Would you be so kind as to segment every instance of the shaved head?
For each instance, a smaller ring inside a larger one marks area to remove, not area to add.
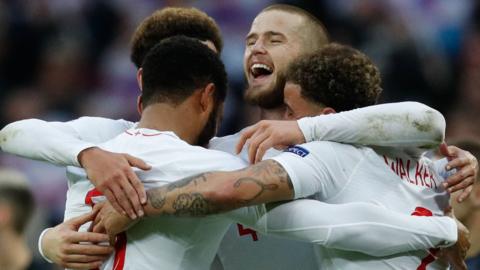
[[[307,51],[319,49],[321,47],[329,43],[329,39],[328,34],[325,27],[315,16],[308,12],[300,8],[294,6],[283,4],[276,4],[267,7],[261,11],[261,13],[275,10],[297,15],[303,18],[304,22],[301,28],[298,29],[300,35],[303,40],[302,45],[303,49]]]
[[[244,56],[244,71],[248,84],[245,94],[245,100],[250,103],[257,105],[264,109],[274,109],[283,107],[283,95],[285,84],[285,73],[288,65],[294,60],[303,54],[318,50],[323,46],[328,44],[328,37],[324,27],[321,22],[309,13],[297,7],[286,5],[273,5],[266,8],[259,13],[253,21],[249,32],[246,37],[246,46]]]

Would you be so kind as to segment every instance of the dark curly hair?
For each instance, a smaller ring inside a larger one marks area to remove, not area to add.
[[[337,112],[344,111],[366,106],[373,105],[377,102],[379,96],[382,91],[380,74],[378,69],[366,55],[351,47],[334,43],[331,43],[312,53],[303,55],[297,59],[289,66],[286,81],[300,85],[302,96],[311,101],[335,109]]]
[[[144,106],[159,102],[168,102],[177,105],[193,94],[196,89],[204,87],[209,83],[215,84],[215,98],[217,102],[225,100],[227,85],[227,77],[224,66],[218,55],[205,45],[201,43],[196,39],[183,36],[175,36],[170,38],[165,39],[151,49],[145,58],[142,64],[143,70],[142,81],[143,85],[142,100]]]
[[[131,40],[131,61],[135,64],[137,68],[140,68],[144,58],[150,49],[163,39],[177,35],[182,35],[198,39],[204,41],[209,40],[214,44],[219,54],[222,50],[223,46],[220,30],[214,19],[210,17],[205,13],[195,8],[172,7],[168,7],[156,11],[144,20],[137,28]]]

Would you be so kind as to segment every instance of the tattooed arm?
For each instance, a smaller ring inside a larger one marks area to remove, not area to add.
[[[238,171],[228,172],[209,172],[180,180],[158,188],[147,190],[148,202],[144,209],[147,216],[158,215],[201,216],[223,212],[250,205],[293,199],[294,194],[292,184],[288,175],[282,166],[277,162],[273,160],[267,160]]]

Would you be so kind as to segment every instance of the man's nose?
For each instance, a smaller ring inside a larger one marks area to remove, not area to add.
[[[256,41],[251,48],[252,54],[265,54],[266,52],[265,46],[263,41],[259,39],[259,40]]]

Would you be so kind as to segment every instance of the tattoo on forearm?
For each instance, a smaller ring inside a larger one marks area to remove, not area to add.
[[[146,191],[147,197],[151,204],[153,208],[157,209],[161,209],[165,204],[166,199],[163,190],[159,189],[152,189]]]
[[[210,213],[214,210],[211,204],[204,198],[202,194],[198,193],[190,194],[183,193],[185,194],[180,194],[174,202],[172,207],[176,210],[175,214],[182,216],[188,215],[189,216],[202,216],[206,215]]]
[[[214,209],[204,197],[201,193],[181,193],[175,195],[174,199],[171,206],[173,210],[171,214],[179,216],[204,216],[214,211]],[[208,173],[203,173],[198,175],[193,176],[182,179],[159,188],[147,190],[147,196],[150,203],[153,208],[163,210],[166,206],[167,197],[176,189],[182,189],[192,183],[196,186],[201,182],[207,182],[207,177]]]
[[[179,216],[202,216],[221,212],[222,210],[226,210],[251,204],[258,198],[268,192],[276,191],[282,186],[287,185],[289,190],[293,190],[293,186],[287,173],[279,163],[273,160],[268,160],[242,170],[240,174],[237,171],[238,178],[233,180],[233,189],[247,189],[250,191],[245,193],[246,197],[241,199],[237,198],[236,201],[231,201],[226,206],[222,200],[212,200],[198,188],[203,184],[218,183],[218,177],[220,173],[205,173],[182,179],[159,188],[148,190],[147,193],[148,199],[152,207],[158,210],[163,214],[171,214]]]
[[[251,170],[254,174],[250,177],[242,178],[237,180],[234,184],[234,188],[241,188],[242,183],[252,183],[256,185],[259,189],[257,193],[253,194],[250,198],[245,198],[241,203],[247,204],[251,202],[256,199],[267,191],[274,191],[279,189],[279,184],[271,183],[264,183],[271,179],[277,179],[281,183],[287,184],[290,190],[293,190],[293,186],[289,177],[287,173],[279,163],[273,160],[266,161],[245,169],[246,170]]]
[[[278,185],[276,184],[265,184],[258,180],[253,178],[248,177],[246,178],[242,178],[238,180],[234,183],[234,188],[241,188],[242,183],[253,183],[259,187],[259,191],[250,198],[247,198],[240,201],[243,203],[248,203],[259,197],[261,195],[266,191],[273,191],[278,189]]]
[[[203,174],[200,174],[188,177],[168,184],[168,190],[170,191],[175,189],[184,187],[193,182],[196,186],[200,181],[206,182],[207,180],[205,175],[207,174],[205,173],[201,173]]]

